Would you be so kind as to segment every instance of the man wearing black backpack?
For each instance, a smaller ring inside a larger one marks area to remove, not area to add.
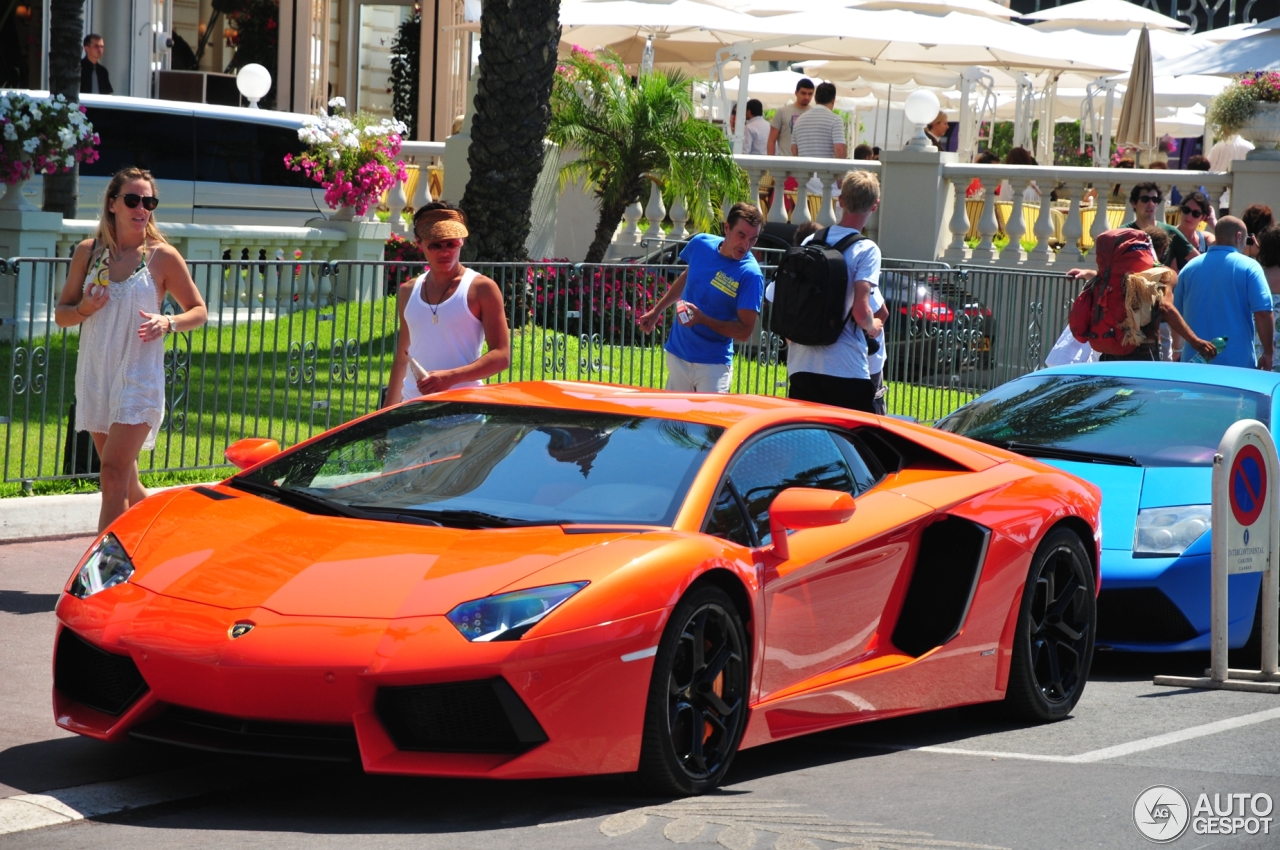
[[[881,352],[884,301],[878,290],[881,256],[877,244],[860,234],[868,219],[878,206],[880,189],[877,177],[870,171],[850,171],[842,183],[840,198],[843,215],[839,224],[815,235],[807,248],[819,243],[838,249],[843,260],[843,269],[837,259],[832,271],[835,300],[812,297],[822,283],[814,277],[821,264],[807,271],[800,266],[804,260],[797,254],[794,266],[785,257],[775,278],[770,329],[788,339],[789,398],[816,402],[872,413],[883,412],[883,402],[877,403],[877,383],[884,361]],[[821,300],[830,300],[827,318],[811,315]]]

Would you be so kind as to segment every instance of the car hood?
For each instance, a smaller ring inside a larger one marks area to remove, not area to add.
[[[265,608],[283,615],[386,618],[443,614],[462,602],[489,595],[540,570],[597,547],[603,542],[626,537],[646,538],[627,531],[567,534],[558,526],[484,530],[469,530],[314,516],[244,493],[218,500],[189,491],[173,499],[156,518],[131,554],[136,570],[130,582],[155,593],[227,609]],[[630,559],[640,554],[635,546],[611,547]]]
[[[1047,463],[1097,485],[1103,492],[1102,507],[1103,546],[1107,549],[1132,551],[1134,530],[1139,509],[1194,504],[1210,504],[1212,467],[1136,467],[1041,459]]]

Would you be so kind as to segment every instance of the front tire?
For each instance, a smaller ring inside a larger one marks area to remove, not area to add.
[[[694,587],[676,606],[665,628],[655,658],[646,710],[638,779],[648,792],[665,796],[699,795],[715,788],[727,773],[745,728],[750,664],[747,640],[742,620],[729,596],[717,586]]]
[[[1048,534],[1036,551],[1022,598],[1015,634],[1005,705],[1010,714],[1020,719],[1036,722],[1052,722],[1064,719],[1070,714],[1083,692],[1091,665],[1096,631],[1096,598],[1094,572],[1083,543],[1077,534],[1065,528],[1056,528]]]

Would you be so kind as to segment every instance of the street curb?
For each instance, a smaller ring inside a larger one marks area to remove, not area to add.
[[[49,496],[0,498],[0,543],[89,535],[96,534],[101,503],[100,493],[83,493]]]
[[[70,538],[97,534],[102,495],[96,492],[47,496],[0,498],[0,544]],[[149,495],[154,495],[172,487],[149,489]],[[176,485],[182,487],[195,485]]]

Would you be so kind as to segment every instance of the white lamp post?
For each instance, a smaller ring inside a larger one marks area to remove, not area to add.
[[[924,128],[936,118],[940,109],[940,101],[934,93],[923,88],[910,94],[905,101],[904,110],[906,119],[917,126],[916,135],[906,144],[904,151],[929,152],[938,150],[925,134]]]
[[[257,109],[259,100],[267,95],[271,87],[272,81],[271,74],[263,65],[251,63],[240,68],[236,78],[236,84],[239,91],[249,102],[249,108]]]

